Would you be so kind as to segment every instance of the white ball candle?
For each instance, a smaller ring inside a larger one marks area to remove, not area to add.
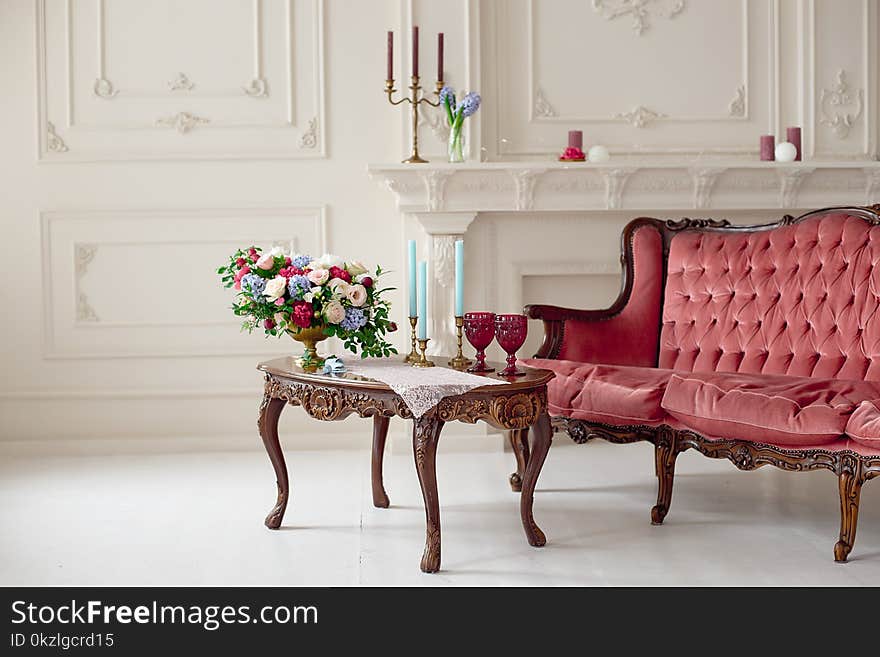
[[[593,163],[600,163],[609,161],[610,157],[608,149],[601,145],[595,145],[590,148],[588,152],[588,160]]]
[[[795,145],[788,141],[784,142],[780,142],[775,148],[775,159],[779,162],[790,162],[795,161],[797,154],[797,149]]]

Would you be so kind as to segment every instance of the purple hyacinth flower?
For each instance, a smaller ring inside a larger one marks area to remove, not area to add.
[[[463,117],[469,117],[477,111],[481,102],[481,96],[475,92],[469,92],[464,98],[459,106],[455,111],[460,112]]]

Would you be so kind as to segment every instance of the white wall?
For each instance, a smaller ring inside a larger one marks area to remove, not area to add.
[[[392,196],[366,175],[367,163],[397,162],[408,153],[409,117],[383,97],[385,30],[395,29],[398,88],[408,80],[408,31],[414,22],[422,27],[422,72],[433,78],[436,31],[446,32],[446,80],[456,88],[480,90],[485,104],[468,126],[471,159],[549,159],[562,148],[568,128],[584,129],[586,143],[608,143],[619,157],[680,159],[685,166],[707,155],[753,158],[759,134],[803,124],[805,152],[817,158],[876,159],[880,126],[876,35],[880,24],[877,0],[687,0],[672,18],[661,16],[676,2],[655,0],[641,35],[629,15],[608,19],[588,0],[91,0],[0,0],[0,89],[0,171],[6,196],[2,208],[5,278],[2,288],[0,440],[201,436],[251,442],[261,382],[252,366],[262,357],[290,351],[294,346],[239,334],[213,270],[239,242],[294,242],[299,249],[357,255],[401,272],[405,238],[424,234],[396,210]],[[615,211],[584,221],[586,215],[551,216],[543,223],[501,216],[479,216],[468,231],[468,258],[475,260],[486,250],[529,244],[535,258],[554,259],[553,231],[570,230],[569,248],[588,241],[591,270],[579,273],[586,305],[611,296],[619,230],[629,216]],[[303,421],[294,410],[283,418],[293,444],[314,445],[341,428]],[[427,113],[421,131],[424,154],[442,160],[444,133],[435,113]],[[524,272],[523,301],[561,301],[542,294],[548,277]],[[843,104],[834,104],[838,70],[846,74]]]

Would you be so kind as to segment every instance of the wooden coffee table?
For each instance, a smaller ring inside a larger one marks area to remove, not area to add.
[[[547,540],[534,520],[532,510],[534,489],[551,443],[552,431],[546,408],[547,384],[554,375],[547,370],[525,369],[527,375],[508,379],[508,385],[491,385],[474,389],[465,394],[444,398],[434,409],[414,420],[413,433],[414,458],[426,509],[426,541],[420,567],[423,572],[436,572],[440,569],[441,555],[440,517],[436,475],[436,448],[444,424],[455,420],[473,424],[483,420],[497,428],[509,430],[517,461],[517,472],[511,475],[511,484],[515,491],[521,487],[521,518],[528,542],[533,546],[542,547]],[[265,520],[266,526],[274,530],[280,526],[289,499],[289,481],[284,457],[279,443],[278,421],[285,404],[300,406],[313,418],[325,421],[340,420],[352,414],[373,418],[372,473],[372,496],[375,507],[387,508],[390,502],[383,486],[382,463],[389,421],[392,416],[413,419],[412,413],[400,397],[386,384],[347,373],[335,376],[303,372],[290,356],[260,363],[257,368],[265,373],[265,389],[258,420],[259,431],[275,471],[278,491],[275,505]],[[435,357],[437,364],[448,362],[446,357]]]

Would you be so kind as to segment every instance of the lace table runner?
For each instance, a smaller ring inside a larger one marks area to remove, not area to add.
[[[346,363],[346,367],[349,372],[385,383],[401,397],[417,419],[433,408],[445,397],[463,394],[475,388],[491,385],[506,385],[508,382],[489,376],[480,376],[443,367],[417,368],[398,360],[390,359],[366,359]]]

